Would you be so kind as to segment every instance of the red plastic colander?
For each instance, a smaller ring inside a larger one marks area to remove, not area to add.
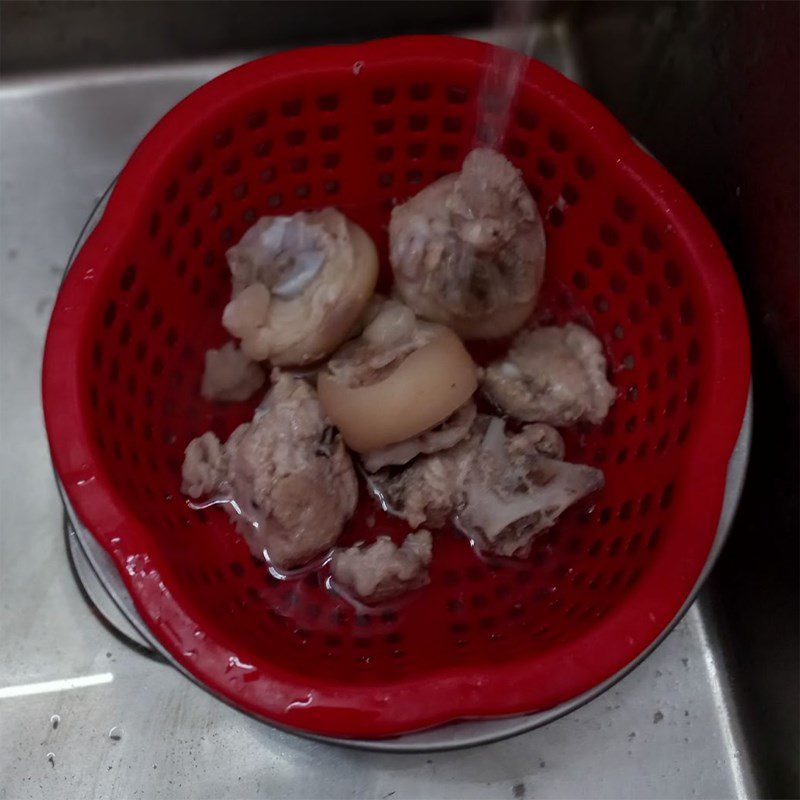
[[[534,322],[579,322],[595,330],[604,342],[619,398],[602,426],[567,431],[567,459],[599,466],[606,474],[606,488],[565,514],[536,544],[527,562],[495,567],[477,560],[466,541],[449,530],[438,535],[430,585],[391,610],[365,615],[327,591],[318,574],[281,582],[253,559],[221,510],[192,511],[179,492],[182,452],[189,440],[210,428],[223,437],[252,414],[253,404],[214,404],[198,393],[205,350],[228,340],[219,318],[231,291],[224,253],[259,216],[335,204],[376,238],[386,269],[386,224],[391,207],[459,166],[475,139],[476,93],[491,51],[485,44],[443,37],[416,37],[290,52],[251,62],[203,86],[169,112],[143,140],[119,177],[101,221],[80,251],[56,301],[45,350],[43,388],[46,423],[56,470],[80,519],[113,558],[144,621],[173,658],[202,683],[249,713],[291,728],[338,737],[381,738],[462,718],[507,715],[546,709],[595,687],[633,662],[673,620],[701,574],[717,529],[728,461],[743,418],[749,382],[749,343],[741,295],[724,251],[705,218],[672,178],[587,93],[541,63],[529,61],[513,106],[503,150],[522,171],[547,224],[547,276]],[[364,498],[344,541],[404,530]]]

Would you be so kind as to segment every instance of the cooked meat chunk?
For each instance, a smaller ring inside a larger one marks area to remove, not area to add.
[[[192,440],[186,448],[182,471],[182,481],[181,492],[195,499],[215,492],[224,480],[227,474],[227,459],[224,446],[220,442],[216,435],[211,432],[207,432]]]
[[[410,309],[397,301],[389,300],[382,303],[360,336],[342,347],[319,375],[318,386],[320,401],[328,416],[340,430],[348,446],[361,453],[368,453],[414,438],[444,422],[471,397],[477,386],[477,369],[462,343],[454,333],[444,326],[419,320]]]
[[[535,204],[519,173],[504,156],[491,150],[479,149],[468,154],[460,173],[444,176],[392,211],[390,223],[390,259],[394,272],[396,289],[403,300],[422,317],[448,325],[465,338],[493,338],[507,335],[518,329],[529,316],[535,304],[545,269],[545,238],[542,222]]]
[[[430,342],[442,327],[419,320],[410,308],[397,300],[375,297],[367,309],[367,322],[360,336],[346,343],[332,356],[327,365],[328,371],[337,381],[353,388],[375,384],[391,373],[404,358]]]
[[[412,438],[363,454],[363,463],[368,472],[374,472],[386,466],[406,464],[420,454],[429,454],[449,449],[465,438],[468,434],[476,416],[476,408],[473,401],[469,400],[442,423]]]
[[[478,448],[474,450],[464,484],[464,496],[457,508],[454,520],[458,528],[471,537],[482,550],[503,556],[525,557],[529,554],[532,541],[536,534],[552,526],[563,511],[579,499],[603,486],[603,472],[592,467],[567,463],[542,455],[540,451],[529,448],[530,430],[511,437],[505,436],[503,420],[492,418]],[[548,442],[544,445],[550,449],[552,443]]]
[[[252,361],[231,341],[219,349],[209,349],[205,355],[205,367],[201,387],[201,394],[205,399],[234,402],[246,400],[265,383],[264,369]]]
[[[268,360],[280,366],[304,365],[327,356],[346,339],[362,314],[374,290],[378,267],[377,251],[369,235],[334,209],[328,208],[314,212],[301,212],[291,216],[263,217],[245,233],[240,242],[228,250],[227,257],[232,276],[232,299],[223,313],[223,323],[230,333],[242,339],[242,351],[255,361]]]
[[[571,323],[561,327],[544,327],[518,333],[506,357],[485,369],[482,379],[483,389],[490,399],[511,416],[527,421],[545,422],[556,426],[568,426],[580,420],[598,424],[605,418],[616,396],[616,392],[606,378],[606,361],[600,341],[584,327]]]
[[[458,527],[482,549],[499,555],[523,557],[528,554],[533,536],[554,524],[559,515],[570,505],[603,485],[603,472],[590,467],[563,462],[564,443],[556,430],[543,424],[525,426],[520,433],[506,437],[503,420],[479,414],[467,439],[445,452],[419,458],[402,471],[382,470],[371,477],[371,487],[386,509],[406,519],[413,528],[425,524],[435,528],[443,526],[451,516]]]
[[[429,583],[429,567],[432,555],[432,537],[429,531],[421,530],[407,536],[400,547],[396,546],[389,536],[380,536],[370,544],[359,543],[349,548],[334,550],[331,566],[332,576],[335,583],[358,598],[369,603],[379,602],[391,599]]]
[[[460,491],[469,468],[473,452],[480,442],[481,418],[480,415],[469,432],[467,437],[449,449],[426,456],[420,456],[404,469],[388,468],[380,470],[370,477],[369,487],[386,510],[406,520],[413,529],[425,524],[437,529],[444,526],[459,501]]]
[[[356,506],[358,490],[355,472],[342,440],[325,419],[313,388],[306,382],[275,370],[273,374],[273,385],[251,421],[235,430],[219,455],[208,433],[188,445],[184,467],[184,490],[196,498],[199,494],[216,491],[229,499],[228,510],[255,555],[264,556],[277,567],[283,569],[299,566],[326,552],[335,542]],[[197,450],[203,455],[210,454],[201,470]]]

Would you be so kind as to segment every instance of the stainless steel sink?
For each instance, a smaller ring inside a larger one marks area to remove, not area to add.
[[[4,78],[0,91],[0,432],[5,457],[0,468],[0,572],[1,576],[0,703],[3,746],[0,756],[0,796],[15,797],[342,797],[415,798],[635,797],[639,798],[789,796],[797,795],[797,626],[794,576],[788,566],[797,551],[779,536],[796,533],[796,429],[784,427],[785,453],[758,439],[779,424],[759,412],[791,414],[791,378],[785,380],[778,361],[761,355],[775,350],[762,322],[763,294],[754,306],[755,376],[755,470],[783,468],[771,485],[752,472],[731,540],[711,583],[680,624],[651,657],[615,687],[576,712],[541,729],[474,750],[432,754],[375,754],[342,749],[273,730],[216,701],[160,660],[149,658],[147,642],[130,629],[119,639],[88,606],[71,573],[63,535],[62,509],[49,461],[39,405],[39,367],[45,327],[66,260],[85,220],[137,141],[164,111],[199,84],[244,59],[240,56],[131,67],[52,71]],[[557,19],[538,23],[534,52],[604,96],[623,118],[634,115],[635,86],[625,92],[596,58],[603,41],[615,43],[615,60],[636,36],[638,15],[612,4],[602,14],[582,6],[550,9]],[[625,120],[643,142],[687,183],[685,162],[670,163],[673,148],[646,118]],[[727,218],[709,190],[691,186],[725,235]],[[760,529],[758,511],[767,502],[776,510],[770,531]],[[732,252],[747,286],[752,284],[745,250]],[[675,18],[653,22],[662,37],[675,32]],[[782,555],[780,568],[773,571],[764,547]],[[629,62],[652,67],[656,44],[648,55]],[[738,623],[731,631],[730,610],[736,609]],[[102,605],[103,592],[88,586]],[[110,624],[124,630],[124,616]],[[660,81],[671,68],[661,63]],[[760,710],[747,702],[758,696]]]

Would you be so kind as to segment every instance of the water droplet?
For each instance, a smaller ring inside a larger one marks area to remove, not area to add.
[[[108,736],[111,740],[116,741],[121,740],[123,732],[121,726],[114,726],[109,730]]]
[[[355,76],[359,75],[365,66],[363,61],[359,61],[354,62],[352,66],[352,71]]]
[[[250,671],[256,668],[252,665],[241,661],[237,656],[234,655],[229,657],[228,662],[228,669],[227,667],[226,672],[230,669],[236,667],[241,669]]]
[[[305,697],[295,700],[288,705],[288,710],[300,708],[304,708],[308,707],[312,704],[313,698],[312,694],[308,693]]]
[[[268,572],[277,580],[282,581],[287,581],[296,579],[318,570],[325,566],[331,560],[333,553],[333,547],[311,561],[299,567],[292,569],[280,568],[273,563],[267,550],[262,550],[262,555],[267,567]]]
[[[50,753],[47,753],[46,757],[52,768],[53,767],[55,766],[55,754],[52,752],[48,752]]]
[[[61,719],[58,714],[55,714],[50,717],[50,722],[54,730],[57,729],[60,723]]]

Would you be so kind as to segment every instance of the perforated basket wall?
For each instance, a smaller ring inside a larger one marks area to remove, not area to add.
[[[115,560],[143,618],[170,653],[208,687],[252,713],[287,726],[329,735],[374,737],[414,730],[463,716],[501,715],[543,709],[580,694],[624,668],[670,623],[699,577],[715,534],[727,464],[742,418],[749,378],[748,337],[738,287],[717,238],[690,199],[589,95],[543,65],[530,62],[512,110],[504,151],[522,171],[547,223],[547,279],[534,322],[580,321],[603,338],[619,398],[605,423],[567,434],[568,458],[602,467],[608,484],[538,539],[530,560],[517,566],[488,567],[451,531],[437,536],[431,585],[392,611],[365,616],[330,594],[315,574],[298,581],[277,581],[251,556],[220,510],[191,511],[178,491],[183,447],[208,428],[223,436],[251,415],[252,405],[206,403],[198,396],[204,351],[228,339],[218,320],[230,290],[224,252],[261,215],[335,204],[376,237],[384,262],[389,209],[439,176],[456,170],[475,140],[475,96],[488,52],[484,45],[438,36],[291,52],[250,63],[200,88],[165,117],[136,150],[120,177],[104,215],[65,280],[51,321],[44,364],[44,406],[55,465],[78,515]],[[345,535],[349,541],[403,528],[365,499]]]

